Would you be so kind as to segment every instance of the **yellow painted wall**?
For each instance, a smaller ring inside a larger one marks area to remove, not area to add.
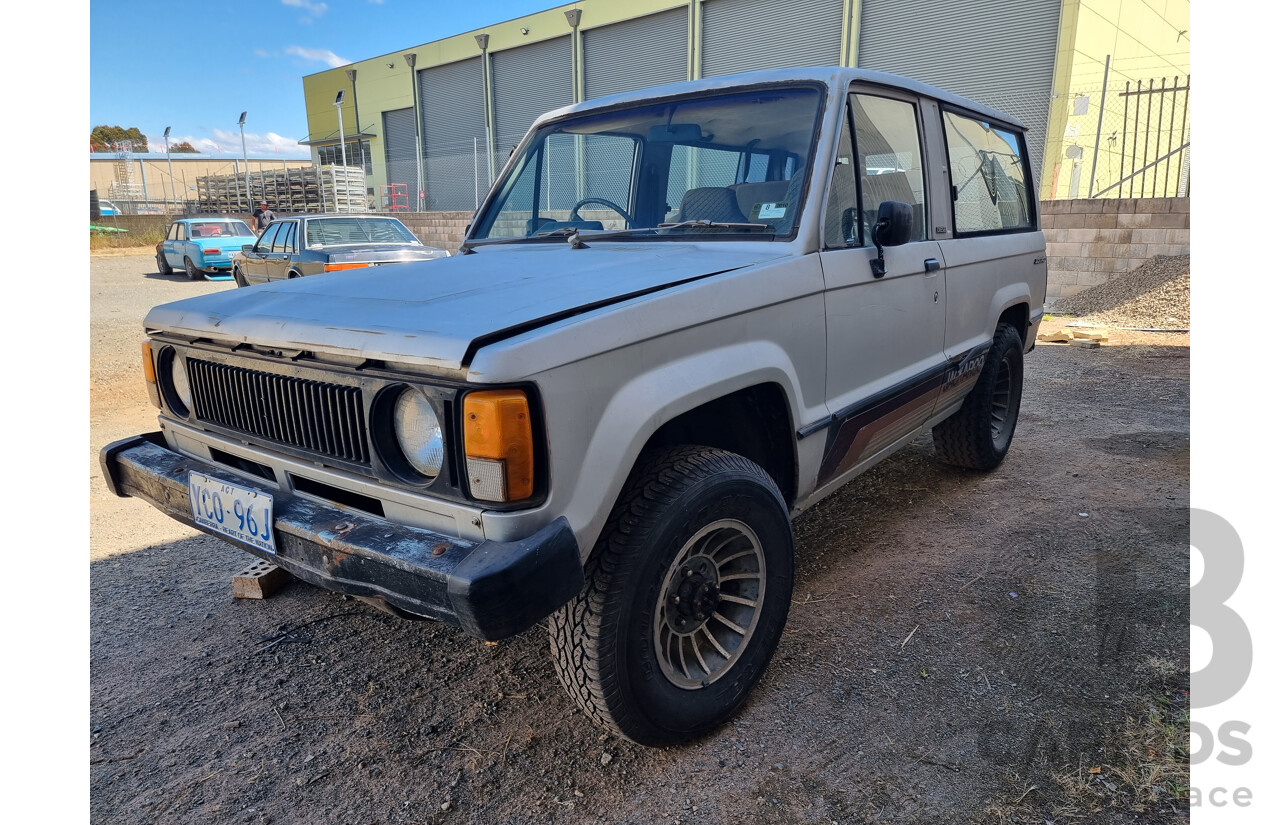
[[[1128,80],[1133,90],[1141,80],[1145,89],[1153,78],[1158,89],[1163,78],[1170,88],[1176,76],[1183,86],[1190,72],[1190,0],[1063,0],[1063,24],[1067,25],[1069,13],[1076,17],[1074,34],[1068,46],[1069,55],[1060,50],[1059,67],[1070,65],[1069,73],[1055,72],[1054,94],[1041,190],[1043,199],[1070,198],[1073,166],[1079,165],[1078,197],[1087,197],[1099,122],[1106,57],[1112,55],[1098,156],[1094,192],[1102,191],[1119,178],[1125,100],[1120,94]],[[1139,128],[1138,167],[1142,166],[1142,140],[1149,140],[1148,162],[1165,153],[1170,141],[1169,123],[1172,115],[1174,148],[1178,143],[1182,114],[1181,97],[1175,111],[1171,95],[1166,100],[1159,136],[1160,151],[1155,151],[1156,135]],[[1131,97],[1125,155],[1132,152],[1135,98]],[[1165,170],[1160,169],[1160,183],[1148,172],[1147,195],[1161,195]],[[1086,112],[1074,115],[1077,99],[1088,97]],[[1151,119],[1155,128],[1161,98],[1152,100]],[[1079,159],[1066,157],[1072,146],[1079,147]],[[1170,172],[1170,195],[1177,167],[1175,163]],[[1102,197],[1120,197],[1120,191],[1113,189]],[[1142,121],[1146,120],[1146,97],[1142,102]]]

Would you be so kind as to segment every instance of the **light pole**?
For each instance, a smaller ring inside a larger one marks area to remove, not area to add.
[[[337,108],[339,127],[341,154],[342,162],[344,187],[346,183],[347,169],[347,159],[345,141],[345,136],[343,120],[342,107],[345,95],[345,89],[340,89],[337,94],[333,105]],[[336,175],[335,178],[335,201],[337,201],[337,194]],[[340,204],[335,203],[339,211],[341,211]]]
[[[247,111],[241,113],[239,120],[239,124],[242,140],[242,153],[245,165],[244,176],[246,197],[249,211],[253,211],[253,206],[249,182],[249,169],[244,129],[247,113]]]
[[[169,173],[169,189],[173,202],[173,209],[176,214],[176,195],[174,178],[172,172],[172,159],[169,144],[169,139],[171,131],[171,127],[167,126],[163,135],[165,142]]]
[[[415,68],[416,64],[416,53],[404,53],[403,57],[410,71],[411,89],[415,127],[416,184],[417,193],[414,200],[415,207],[414,211],[422,211],[423,203],[423,185],[421,117],[419,112],[418,85]]]

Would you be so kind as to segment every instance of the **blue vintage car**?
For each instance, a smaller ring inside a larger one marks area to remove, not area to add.
[[[228,279],[232,263],[232,256],[240,251],[242,246],[255,243],[258,237],[242,220],[220,216],[211,216],[176,220],[169,226],[166,236],[156,247],[156,262],[161,274],[169,274],[178,269],[184,270],[190,280],[197,280],[203,277],[219,280]],[[222,277],[212,277],[216,273]]]

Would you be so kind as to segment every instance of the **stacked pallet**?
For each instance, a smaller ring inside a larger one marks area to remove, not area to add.
[[[365,212],[369,210],[364,169],[357,167],[325,166],[320,168],[320,186],[323,196],[327,203],[325,212]]]
[[[249,172],[247,190],[244,175],[214,175],[198,177],[196,184],[198,207],[201,212],[226,213],[251,213],[259,201],[265,199],[276,212],[284,214],[315,212],[369,212],[364,170],[358,167],[325,166]]]

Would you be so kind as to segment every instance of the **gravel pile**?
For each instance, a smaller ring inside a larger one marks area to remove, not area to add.
[[[1176,256],[1157,256],[1134,271],[1116,276],[1110,281],[1055,302],[1052,308],[1053,313],[1083,316],[1081,320],[1101,326],[1153,329],[1190,329],[1190,260],[1189,255]]]

